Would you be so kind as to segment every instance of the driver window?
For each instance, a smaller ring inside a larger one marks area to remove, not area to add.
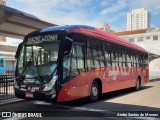
[[[63,63],[63,82],[69,81],[71,79],[81,74],[85,73],[84,64],[84,53],[83,49],[84,51],[83,47],[85,47],[81,44],[73,44],[73,45],[72,49],[71,54],[67,55],[64,56]]]

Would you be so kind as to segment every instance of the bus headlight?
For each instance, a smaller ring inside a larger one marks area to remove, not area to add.
[[[47,85],[43,90],[43,91],[47,91],[51,90],[55,83],[58,77],[58,75],[54,76],[53,78]]]

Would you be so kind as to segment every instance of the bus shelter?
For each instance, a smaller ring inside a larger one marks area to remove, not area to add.
[[[0,35],[8,37],[22,39],[29,33],[33,31],[42,29],[47,27],[56,26],[55,24],[49,23],[45,21],[41,20],[38,18],[32,15],[18,10],[13,8],[1,5],[0,6]]]

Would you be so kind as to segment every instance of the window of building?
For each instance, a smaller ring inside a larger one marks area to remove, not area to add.
[[[143,41],[143,37],[139,37],[138,40],[138,42],[142,42]]]
[[[147,41],[149,38],[150,40],[150,36],[146,36]]]
[[[153,40],[158,40],[158,35],[154,35],[156,36],[153,36]]]
[[[129,42],[134,42],[134,38],[129,38]]]

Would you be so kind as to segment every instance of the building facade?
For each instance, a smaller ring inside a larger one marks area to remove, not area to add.
[[[6,42],[6,37],[4,36],[0,36],[0,43],[1,41]],[[6,1],[4,0],[0,0],[0,5],[6,5]]]
[[[141,46],[147,50],[149,52],[160,55],[160,29],[154,28],[149,28],[151,29],[146,29],[130,31],[127,31],[114,33],[115,35],[126,40],[134,43]],[[158,59],[155,59],[149,63],[150,77],[151,78],[159,78],[160,76],[160,58],[156,58]]]
[[[106,32],[113,33],[114,31],[110,28],[109,24],[105,23],[102,28],[99,28],[102,30]]]
[[[132,10],[132,12],[127,14],[127,31],[134,30],[145,29],[150,28],[150,15],[149,11],[148,11],[144,8],[139,8],[141,9],[136,9]]]

